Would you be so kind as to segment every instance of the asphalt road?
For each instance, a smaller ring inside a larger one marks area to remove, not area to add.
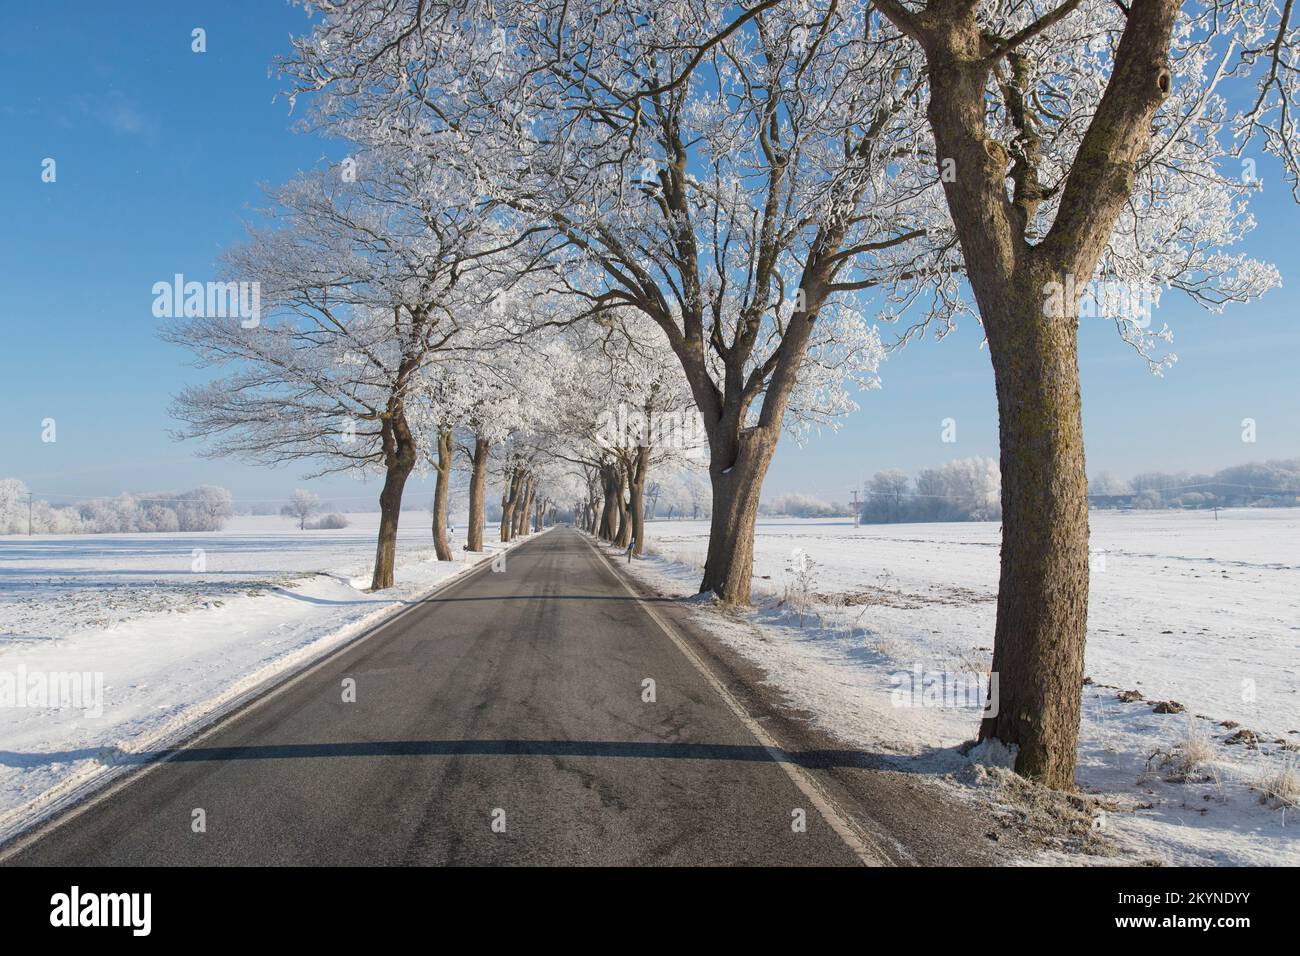
[[[558,528],[510,550],[504,571],[475,570],[379,629],[48,827],[4,863],[45,865],[402,864],[416,865],[673,864],[857,864],[879,858],[846,828],[833,803],[820,799],[815,773],[774,759],[755,722],[739,715],[727,693],[682,643],[664,630],[653,604],[634,598],[601,556],[574,531]],[[642,700],[646,678],[654,680],[655,702]],[[343,701],[347,679],[355,682],[355,702]],[[206,832],[195,832],[195,810],[202,810]]]

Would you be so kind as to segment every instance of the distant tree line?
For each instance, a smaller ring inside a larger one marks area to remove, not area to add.
[[[868,481],[861,517],[865,523],[998,520],[1001,516],[1001,484],[998,462],[990,458],[975,457],[951,461],[939,467],[920,470],[914,482],[905,472],[895,469],[878,472]]]
[[[811,495],[795,493],[778,496],[761,504],[760,515],[776,515],[806,518],[843,516],[852,514],[852,507],[843,504],[828,502]]]
[[[232,513],[232,496],[226,488],[206,485],[187,491],[121,495],[88,500],[75,505],[55,506],[44,500],[37,500],[22,482],[15,479],[0,479],[0,534],[39,533],[47,534],[96,533],[152,533],[210,531],[220,530]]]
[[[1140,509],[1230,507],[1292,507],[1300,505],[1300,458],[1249,463],[1223,469],[1212,474],[1181,472],[1146,472],[1124,481],[1107,472],[1093,476],[1089,483],[1089,496],[1091,507]]]

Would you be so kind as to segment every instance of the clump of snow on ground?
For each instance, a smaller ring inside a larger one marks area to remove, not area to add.
[[[154,749],[226,709],[272,679],[317,658],[449,578],[466,571],[502,549],[493,541],[483,555],[459,551],[452,562],[436,561],[426,515],[405,514],[399,535],[396,588],[368,593],[379,514],[354,515],[347,530],[299,531],[276,518],[236,518],[224,532],[178,534],[0,537],[0,675],[23,676],[86,673],[102,675],[102,715],[89,715],[84,707],[0,706],[0,838],[21,828],[54,802],[106,772],[119,754]]]
[[[1268,792],[1270,783],[1285,785],[1300,745],[1300,514],[1291,509],[1219,511],[1095,512],[1091,517],[1093,558],[1078,783],[1102,808],[1095,825],[1131,861],[1233,864],[1300,864],[1300,811]],[[972,758],[956,749],[977,736],[980,703],[960,693],[990,671],[1000,542],[998,523],[969,523],[854,526],[849,519],[772,519],[759,520],[755,548],[754,609],[735,615],[701,604],[693,613],[718,636],[761,666],[794,707],[812,712],[818,724],[856,747],[926,769],[954,771]],[[649,556],[631,567],[660,592],[684,597],[696,590],[707,547],[708,522],[656,521],[648,525]],[[813,564],[812,614],[797,624],[801,584],[790,570],[796,548]],[[935,682],[956,682],[959,693],[937,702],[907,688]]]

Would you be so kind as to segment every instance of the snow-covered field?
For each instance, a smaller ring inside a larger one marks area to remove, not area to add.
[[[155,748],[218,713],[278,675],[324,653],[442,581],[475,565],[461,550],[453,563],[435,560],[426,513],[404,513],[398,544],[397,588],[380,594],[367,593],[379,514],[351,515],[347,530],[301,532],[281,517],[239,517],[220,533],[0,537],[0,838],[110,768],[117,755]],[[65,692],[77,706],[38,706]],[[491,539],[487,558],[501,548]]]
[[[1261,804],[1261,783],[1294,767],[1300,732],[1300,512],[1242,509],[1219,512],[1095,512],[1092,517],[1093,568],[1078,781],[1111,809],[1096,822],[1128,858],[1169,863],[1300,863],[1300,811]],[[765,669],[793,706],[813,712],[820,724],[852,745],[883,754],[920,757],[925,766],[956,765],[954,747],[976,735],[978,706],[928,706],[923,694],[904,700],[895,690],[909,685],[897,675],[921,671],[920,687],[942,673],[971,687],[990,663],[998,571],[999,526],[995,523],[854,526],[847,520],[774,518],[759,520],[755,554],[755,611],[730,618],[707,606],[697,612],[710,628]],[[647,529],[652,557],[632,567],[664,593],[689,594],[696,587],[707,544],[707,522],[655,521]],[[808,557],[810,604],[802,628],[794,609],[799,590],[792,557],[798,549]],[[1181,713],[1154,713],[1162,700],[1182,705]]]

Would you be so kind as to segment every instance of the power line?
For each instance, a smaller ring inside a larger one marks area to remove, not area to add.
[[[41,494],[46,499],[85,501],[110,501],[124,495],[138,502],[158,502],[174,503],[195,502],[196,498],[167,498],[151,496],[141,496],[126,491],[115,494],[87,495],[72,495],[39,491],[41,492],[28,492],[29,496],[33,494]],[[231,502],[285,502],[289,496],[280,496],[260,498],[242,497],[230,497]],[[321,495],[323,499],[331,501],[366,500],[377,500],[377,493],[370,495],[347,496]]]

